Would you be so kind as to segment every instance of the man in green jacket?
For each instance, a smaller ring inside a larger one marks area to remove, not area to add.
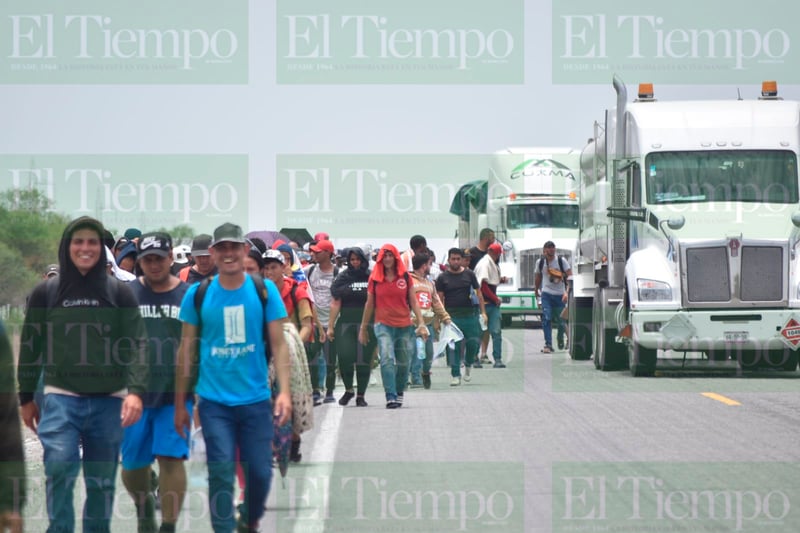
[[[112,512],[120,447],[124,427],[134,424],[142,414],[142,396],[147,385],[146,330],[136,299],[128,285],[108,275],[103,244],[104,228],[100,222],[89,217],[81,217],[71,222],[64,231],[59,249],[60,276],[38,284],[31,294],[22,329],[18,369],[20,410],[24,424],[37,434],[43,446],[47,492],[48,533],[74,531],[73,489],[81,467],[83,468],[86,499],[83,510],[83,531],[108,532]],[[44,382],[44,399],[41,412],[33,397],[40,375]]]

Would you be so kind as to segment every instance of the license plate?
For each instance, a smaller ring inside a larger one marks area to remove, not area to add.
[[[743,343],[747,341],[749,337],[749,333],[746,331],[728,331],[724,333],[724,341],[732,343]]]

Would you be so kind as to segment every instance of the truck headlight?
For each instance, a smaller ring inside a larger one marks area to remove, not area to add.
[[[671,286],[664,282],[646,279],[637,279],[638,296],[640,301],[644,302],[665,301],[670,301],[672,298],[672,293]]]

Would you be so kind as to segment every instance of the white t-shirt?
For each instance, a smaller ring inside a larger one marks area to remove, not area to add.
[[[477,263],[474,271],[479,284],[484,280],[486,280],[488,284],[496,286],[500,284],[501,275],[499,267],[487,252]]]
[[[541,291],[556,295],[563,295],[566,289],[565,284],[566,272],[570,270],[571,266],[565,258],[560,257],[562,267],[563,265],[564,276],[560,279],[552,277],[548,274],[548,269],[552,269],[561,272],[561,268],[559,265],[559,256],[556,256],[549,264],[545,256],[544,261],[538,260],[536,272],[542,274],[542,282]],[[540,262],[542,269],[539,268]]]

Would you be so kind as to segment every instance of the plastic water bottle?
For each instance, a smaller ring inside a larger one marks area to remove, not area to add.
[[[479,321],[480,327],[482,331],[486,331],[488,327],[487,322],[484,315],[480,313],[479,317]]]
[[[422,337],[418,336],[416,338],[416,354],[418,359],[423,360],[426,358],[426,342]]]

